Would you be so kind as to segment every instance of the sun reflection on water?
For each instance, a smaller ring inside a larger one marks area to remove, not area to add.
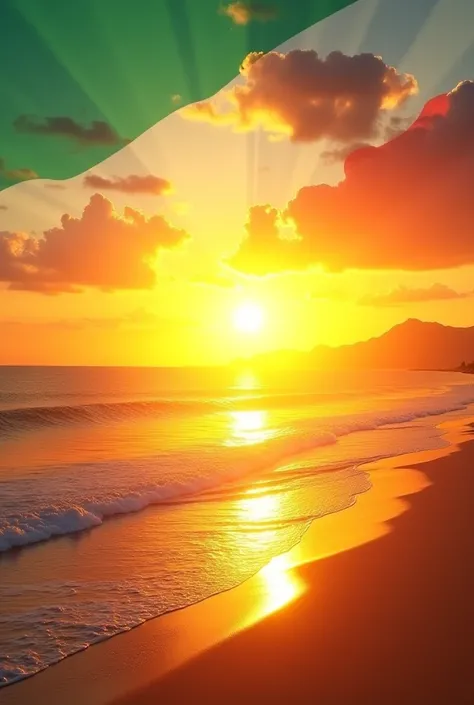
[[[268,412],[264,410],[243,410],[230,412],[231,437],[228,444],[251,445],[261,443],[272,437],[273,433],[268,427]]]
[[[273,494],[255,494],[256,490],[248,490],[248,496],[240,501],[241,518],[245,521],[256,522],[268,520],[273,518],[278,519],[278,511],[280,504],[280,497]]]
[[[295,565],[294,560],[289,557],[295,555],[293,551],[272,558],[268,564],[259,571],[255,578],[258,589],[254,606],[252,612],[252,620],[260,619],[281,608],[299,596],[303,591],[304,586],[302,581],[293,569]],[[278,521],[282,519],[282,494],[268,493],[263,488],[255,487],[247,490],[246,496],[239,500],[239,516],[243,522],[253,524],[254,530],[252,541],[255,549],[264,554],[275,546]],[[273,521],[275,525],[275,529],[268,528]]]
[[[240,373],[236,378],[234,388],[240,390],[245,390],[247,391],[260,389],[262,385],[255,373],[249,370],[245,370]]]

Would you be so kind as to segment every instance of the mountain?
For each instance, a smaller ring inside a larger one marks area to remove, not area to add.
[[[308,352],[294,351],[280,351],[258,355],[251,360],[258,367],[262,365],[278,368],[329,369],[385,369],[414,369],[451,370],[459,368],[463,361],[469,362],[474,360],[474,327],[461,328],[446,326],[439,323],[409,319],[403,323],[396,325],[381,336],[353,344],[338,347],[318,346]]]

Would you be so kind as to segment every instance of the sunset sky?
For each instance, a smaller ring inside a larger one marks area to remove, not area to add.
[[[462,326],[473,325],[474,273],[472,174],[474,163],[474,83],[474,45],[472,38],[474,7],[462,0],[419,0],[405,4],[386,0],[360,0],[261,57],[242,55],[242,72],[235,66],[236,79],[210,100],[182,108],[178,89],[169,95],[177,110],[99,165],[67,181],[30,180],[0,192],[0,364],[209,365],[264,351],[285,348],[308,349],[321,343],[337,345],[371,337],[410,317]],[[450,94],[433,105],[439,116],[408,130],[428,101],[441,94]],[[235,325],[243,305],[263,318],[256,326]],[[357,145],[382,145],[393,137],[394,143],[372,151],[366,148],[344,161]],[[51,134],[43,135],[46,144],[55,139]]]

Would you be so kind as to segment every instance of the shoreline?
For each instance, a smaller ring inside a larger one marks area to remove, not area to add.
[[[58,705],[67,699],[70,705],[86,702],[91,705],[104,705],[115,702],[135,702],[139,692],[146,703],[150,702],[146,693],[156,688],[159,694],[161,680],[165,683],[200,659],[240,637],[293,608],[311,591],[311,583],[301,576],[308,566],[338,559],[390,533],[393,519],[405,513],[412,503],[402,498],[421,492],[432,485],[425,473],[416,468],[459,452],[460,444],[468,441],[469,426],[474,420],[468,416],[436,425],[445,430],[443,437],[451,444],[443,448],[390,458],[360,467],[371,475],[372,489],[358,496],[356,501],[349,509],[326,516],[313,522],[299,544],[285,554],[285,565],[279,569],[280,595],[269,599],[268,566],[240,585],[183,609],[154,618],[128,631],[96,644],[30,677],[2,689],[2,698],[5,705],[20,705],[33,699],[38,704]],[[132,700],[122,699],[125,693],[134,693]],[[76,697],[77,683],[81,683],[81,695]],[[84,693],[85,683],[90,683],[89,692]],[[203,622],[207,629],[202,632]]]

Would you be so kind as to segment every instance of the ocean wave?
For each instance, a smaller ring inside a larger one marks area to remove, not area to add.
[[[65,425],[77,423],[106,423],[114,421],[127,420],[142,416],[178,411],[198,411],[207,406],[211,408],[216,404],[210,401],[162,400],[164,401],[136,401],[101,403],[95,403],[79,405],[40,406],[24,407],[0,410],[0,434],[14,434],[44,426]]]
[[[181,532],[186,525],[177,521],[181,531],[165,539],[166,549],[180,556],[179,565],[187,567],[182,571],[173,561],[157,560],[157,541],[145,536],[137,556],[130,558],[128,550],[116,555],[115,543],[102,545],[101,551],[112,549],[117,572],[112,570],[105,575],[90,569],[90,556],[86,559],[89,570],[65,579],[53,571],[45,582],[33,583],[21,580],[10,584],[0,584],[0,601],[8,600],[9,610],[0,614],[0,632],[6,634],[8,647],[0,657],[0,688],[32,675],[91,645],[134,627],[149,619],[184,607],[231,588],[253,575],[275,556],[285,552],[298,543],[312,520],[350,507],[358,494],[367,491],[370,486],[366,473],[349,469],[319,477],[315,484],[301,488],[302,504],[296,503],[288,506],[283,520],[273,523],[267,520],[265,528],[248,524],[244,518],[218,509],[212,513],[212,522],[205,528],[198,522],[191,532]],[[265,539],[261,545],[245,536],[263,531]],[[229,540],[229,533],[242,532],[241,539],[236,542]],[[211,530],[213,538],[214,551],[206,551]],[[228,561],[227,570],[222,570],[224,554]],[[204,550],[195,551],[196,543]]]
[[[86,501],[80,504],[64,506],[60,503],[32,511],[0,518],[0,552],[40,542],[58,536],[76,533],[101,525],[105,519],[115,516],[138,512],[152,505],[158,505],[196,495],[220,485],[236,479],[244,474],[259,471],[283,458],[314,447],[334,443],[338,440],[333,433],[321,432],[311,436],[283,439],[267,448],[264,457],[259,453],[260,459],[249,468],[250,457],[246,455],[232,468],[215,476],[211,474],[182,481],[169,482],[164,485],[148,486],[126,494],[112,494],[98,500]]]
[[[299,393],[289,393],[281,392],[258,394],[239,393],[228,396],[212,398],[201,397],[179,398],[169,398],[144,400],[97,402],[78,404],[24,406],[0,409],[0,436],[9,436],[44,427],[77,424],[105,424],[121,421],[132,421],[143,417],[189,413],[199,413],[217,411],[229,411],[289,408],[325,404],[356,396],[360,398],[360,392],[348,391],[335,394],[307,392]],[[370,396],[370,392],[366,392],[365,396]]]
[[[366,413],[342,419],[332,419],[328,428],[316,428],[313,422],[309,422],[290,433],[266,443],[241,449],[241,454],[228,457],[228,466],[217,471],[210,468],[206,474],[160,484],[136,488],[129,492],[111,493],[103,497],[68,503],[59,502],[27,512],[12,513],[0,519],[0,552],[40,542],[58,536],[76,533],[99,526],[107,519],[114,516],[138,512],[150,506],[179,501],[197,495],[272,467],[288,458],[319,447],[336,443],[338,438],[357,432],[374,430],[385,426],[406,423],[417,419],[465,409],[474,399],[474,389],[464,389],[452,392],[438,401],[434,398],[410,400],[411,410],[388,411],[384,413]]]

